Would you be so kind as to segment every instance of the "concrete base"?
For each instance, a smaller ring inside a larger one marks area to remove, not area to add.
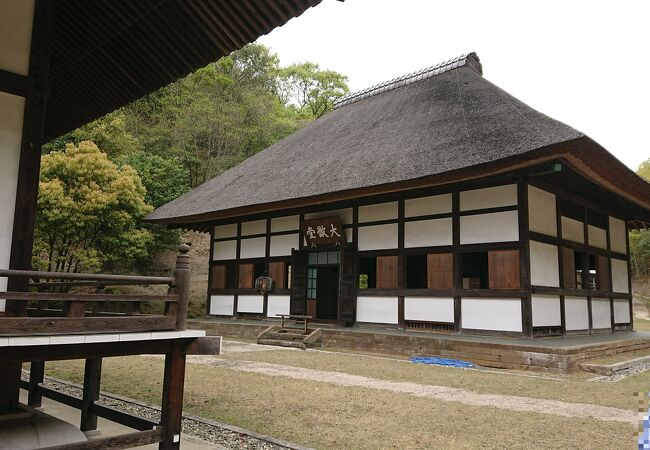
[[[603,357],[625,352],[650,348],[650,333],[634,332],[621,332],[604,334],[538,338],[532,339],[423,333],[376,327],[371,328],[330,326],[318,324],[322,331],[322,346],[410,356],[415,355],[435,355],[461,359],[473,362],[481,366],[523,370],[540,370],[554,372],[566,372],[579,370],[579,364],[587,359]],[[210,319],[190,319],[191,326],[206,330],[208,334],[240,339],[255,340],[260,332],[276,321],[249,321],[238,319]]]

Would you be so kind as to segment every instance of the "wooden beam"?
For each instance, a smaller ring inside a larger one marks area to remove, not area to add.
[[[82,318],[70,317],[5,317],[0,320],[0,335],[7,336],[19,336],[76,333],[92,333],[103,332],[107,333],[124,332],[169,331],[176,329],[176,316],[146,315],[140,316],[106,317],[86,317]]]
[[[203,337],[197,338],[188,345],[186,349],[186,354],[193,355],[219,355],[221,350],[221,345],[222,341],[221,336],[205,336]]]
[[[102,357],[86,358],[85,364],[82,399],[80,423],[80,431],[85,432],[97,430],[97,414],[93,407],[96,401],[99,400],[100,394]]]
[[[23,97],[27,96],[30,89],[30,82],[28,77],[10,72],[0,69],[0,92],[3,92]]]
[[[44,361],[33,361],[30,366],[28,394],[28,405],[32,407],[41,407],[42,403],[42,392],[39,388],[39,384],[43,383],[45,366]]]
[[[164,434],[159,446],[160,450],[180,450],[180,439],[184,384],[185,366],[186,356],[180,344],[176,342],[172,344],[172,351],[166,354],[165,361],[163,391],[161,410],[161,424],[164,428]]]
[[[115,436],[97,439],[89,441],[68,444],[57,446],[44,447],[39,450],[112,450],[132,448],[161,442],[163,436],[165,431],[163,428],[159,427],[153,430],[141,431]]]

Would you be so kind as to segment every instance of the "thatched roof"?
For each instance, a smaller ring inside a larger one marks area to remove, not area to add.
[[[555,149],[588,139],[571,127],[541,114],[483,78],[478,56],[472,53],[447,62],[347,96],[339,101],[336,109],[289,136],[150,214],[146,220],[163,223],[186,224],[252,213],[306,205],[405,188],[414,183],[429,180],[432,184],[470,168],[488,167],[502,161],[524,161],[540,156],[540,149]]]

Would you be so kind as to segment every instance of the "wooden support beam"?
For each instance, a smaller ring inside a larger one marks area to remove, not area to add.
[[[89,333],[95,333],[99,330],[106,333],[119,332],[135,332],[168,331],[175,330],[176,318],[171,316],[147,315],[133,316],[80,317],[4,317],[0,322],[0,335],[7,336],[25,336],[42,334]]]
[[[30,88],[30,82],[28,77],[10,72],[0,69],[0,92],[4,92],[22,97],[26,97]]]
[[[42,407],[42,392],[39,385],[43,383],[44,377],[45,365],[45,361],[33,361],[30,365],[30,371],[28,393],[28,405],[32,407]]]
[[[99,400],[101,379],[102,357],[86,358],[85,365],[82,400],[80,424],[80,430],[83,432],[93,431],[97,429],[97,414],[93,407],[96,401]]]
[[[19,398],[19,385],[21,374],[21,366],[20,362],[14,361],[2,361],[0,364],[0,415],[16,412],[18,410]]]
[[[190,281],[191,271],[189,253],[190,247],[184,243],[179,246],[179,254],[177,255],[174,276],[176,293],[178,297],[176,312],[176,330],[185,330],[186,326],[187,316],[190,294]]]
[[[180,439],[184,384],[185,366],[186,356],[180,342],[176,342],[172,344],[172,350],[166,355],[165,360],[163,391],[161,409],[161,424],[164,428],[164,434],[159,446],[159,450],[176,450],[180,449]]]
[[[124,449],[143,446],[160,442],[165,430],[159,427],[153,430],[141,431],[115,436],[103,438],[82,442],[41,448],[40,450],[111,450]]]

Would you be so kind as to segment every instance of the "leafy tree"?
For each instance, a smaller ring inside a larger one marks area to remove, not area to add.
[[[67,143],[65,151],[56,151],[44,156],[42,160],[38,201],[38,219],[36,224],[34,265],[40,269],[68,272],[87,271],[96,271],[107,265],[126,266],[137,259],[146,257],[152,238],[151,232],[138,226],[138,221],[153,208],[145,203],[145,189],[135,170],[126,164],[121,169],[114,163],[92,142],[84,141],[76,145]]]
[[[634,276],[650,276],[650,231],[644,230],[642,231],[630,232],[630,241],[631,262]],[[650,158],[640,165],[636,173],[650,182]]]
[[[349,90],[346,83],[347,77],[334,71],[328,70],[321,70],[317,64],[308,62],[294,64],[282,69],[280,73],[279,96],[284,103],[295,102],[302,111],[306,111],[314,118],[320,117],[331,110],[336,99],[346,94]]]

